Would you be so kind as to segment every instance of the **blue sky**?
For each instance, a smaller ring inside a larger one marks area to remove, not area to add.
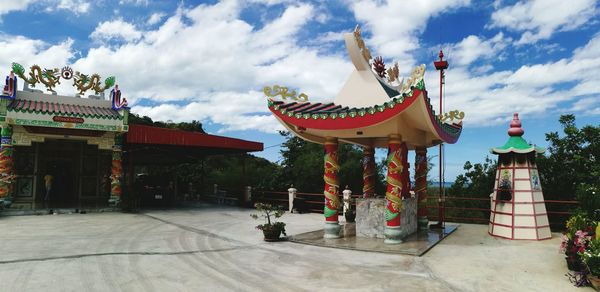
[[[307,93],[314,102],[332,100],[352,70],[342,39],[343,33],[352,31],[356,24],[360,24],[367,44],[374,56],[383,56],[386,64],[399,62],[401,74],[406,76],[415,65],[427,64],[426,85],[433,99],[437,100],[437,75],[432,66],[434,56],[440,48],[444,50],[450,63],[447,78],[445,103],[447,110],[459,109],[466,113],[462,138],[446,150],[447,180],[451,181],[461,172],[464,161],[481,162],[492,147],[502,145],[507,138],[506,130],[513,112],[519,112],[529,141],[545,147],[544,132],[559,131],[558,118],[563,113],[575,113],[579,125],[600,123],[600,40],[599,3],[593,0],[487,1],[450,0],[424,1],[296,1],[274,0],[237,1],[67,0],[40,0],[36,1],[0,1],[0,66],[8,72],[10,63],[16,61],[26,66],[60,67],[68,65],[81,72],[115,75],[134,112],[160,120],[184,121],[201,120],[210,133],[263,142],[269,148],[257,155],[277,162],[281,138],[276,131],[282,128],[267,110],[265,97],[260,93],[263,86],[277,84],[285,85]],[[67,94],[75,93],[71,87],[63,86],[58,91]]]

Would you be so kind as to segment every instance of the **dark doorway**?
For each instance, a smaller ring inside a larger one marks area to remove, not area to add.
[[[49,207],[57,207],[55,208],[73,206],[73,203],[77,202],[78,197],[75,191],[75,182],[76,182],[73,170],[74,159],[62,158],[51,158],[46,161],[46,171],[44,177],[44,184],[46,184],[45,180],[47,175],[52,176],[51,181],[51,188],[49,196]]]

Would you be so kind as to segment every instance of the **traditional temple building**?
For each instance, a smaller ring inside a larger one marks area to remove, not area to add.
[[[505,145],[491,149],[491,153],[499,155],[494,191],[492,195],[489,229],[489,234],[498,237],[512,239],[543,240],[551,238],[551,233],[543,195],[541,183],[535,160],[537,154],[543,153],[545,149],[528,144],[522,137],[524,133],[517,113],[515,113],[508,132],[509,138]]]
[[[262,150],[263,144],[225,137],[138,125],[128,125],[129,110],[126,99],[121,97],[121,92],[113,77],[106,78],[103,83],[97,74],[87,75],[75,72],[69,67],[50,69],[42,69],[34,64],[28,73],[20,64],[13,63],[12,70],[5,83],[0,100],[1,149],[0,154],[0,204],[16,209],[69,208],[101,207],[109,204],[118,205],[121,199],[126,169],[132,179],[134,170],[133,155],[137,155],[136,163],[153,163],[174,164],[191,158],[220,153],[242,153]],[[61,81],[65,83],[71,80],[78,93],[74,96],[57,95],[54,89]],[[42,85],[49,93],[34,88]],[[24,90],[16,89],[22,81]],[[85,97],[88,89],[94,93]],[[122,160],[127,159],[127,166],[123,165]],[[108,98],[104,97],[108,90]]]
[[[364,185],[363,189],[364,197],[372,197],[374,193],[374,148],[380,147],[389,148],[386,199],[385,243],[399,243],[406,233],[402,228],[400,212],[404,201],[410,198],[410,179],[408,160],[408,151],[414,150],[416,154],[416,186],[418,201],[418,214],[420,223],[423,227],[427,227],[426,192],[426,179],[424,174],[427,168],[425,156],[427,148],[443,143],[455,143],[461,134],[463,113],[454,111],[438,116],[432,108],[424,82],[425,65],[418,66],[406,80],[400,78],[397,64],[386,69],[381,57],[373,59],[361,36],[358,26],[353,33],[349,33],[344,36],[346,47],[354,68],[349,78],[333,101],[329,103],[316,103],[308,102],[308,96],[303,93],[299,94],[282,86],[265,87],[264,92],[268,99],[268,107],[279,121],[290,131],[305,140],[324,145],[325,155],[324,167],[325,195],[324,215],[326,220],[324,238],[339,238],[340,227],[338,223],[339,191],[337,147],[339,143],[350,143],[364,148]]]

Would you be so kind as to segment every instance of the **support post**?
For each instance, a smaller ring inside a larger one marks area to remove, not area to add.
[[[405,188],[406,183],[405,178],[405,174],[406,156],[404,154],[407,150],[406,145],[401,140],[400,135],[390,135],[388,143],[388,169],[387,173],[386,208],[385,214],[386,222],[384,233],[385,238],[384,243],[389,244],[396,244],[401,243],[404,236],[400,228],[401,224],[400,215],[402,204],[402,194],[406,191]]]
[[[0,154],[0,210],[4,207],[8,206],[12,203],[12,199],[11,195],[13,187],[13,183],[15,179],[13,167],[13,159],[12,136],[12,129],[8,124],[3,124],[1,129]]]
[[[293,204],[294,200],[296,197],[297,190],[298,189],[294,188],[293,183],[288,190],[288,210],[290,213],[293,212]]]
[[[109,201],[109,205],[118,206],[121,200],[122,188],[122,178],[123,174],[122,163],[122,142],[123,136],[119,133],[115,133],[114,144],[112,148],[112,154],[111,179],[111,195]]]
[[[427,149],[423,147],[416,149],[415,154],[415,193],[417,197],[418,201],[418,208],[417,212],[418,220],[418,225],[419,229],[423,230],[428,228],[429,221],[427,215],[428,215],[427,206],[427,175],[428,171],[427,158]]]
[[[362,162],[363,168],[363,198],[367,198],[374,197],[375,191],[376,165],[375,164],[374,151],[373,147],[363,147],[363,158]]]
[[[331,137],[326,137],[324,148],[325,148],[324,165],[324,180],[325,184],[324,189],[325,202],[324,209],[325,223],[324,234],[324,238],[339,238],[341,227],[338,222],[338,213],[340,205],[339,194],[339,186],[338,171],[339,169],[337,152],[338,144],[337,138]]]

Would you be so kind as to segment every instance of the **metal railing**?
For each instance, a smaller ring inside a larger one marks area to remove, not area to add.
[[[452,222],[486,224],[489,222],[490,212],[490,197],[479,197],[475,195],[465,195],[463,196],[447,196],[445,199],[445,220]],[[578,206],[578,201],[558,200],[545,200],[546,208],[550,226],[555,231],[563,230],[565,222]],[[253,192],[253,199],[257,202],[265,202],[282,205],[287,208],[288,204],[288,192],[257,190]],[[323,193],[307,193],[297,192],[295,196],[305,199],[305,203],[309,205],[308,211],[316,213],[323,213],[324,197]],[[428,198],[428,217],[430,221],[437,221],[439,212],[438,197],[430,195]],[[352,195],[353,199],[360,197],[360,195]]]

